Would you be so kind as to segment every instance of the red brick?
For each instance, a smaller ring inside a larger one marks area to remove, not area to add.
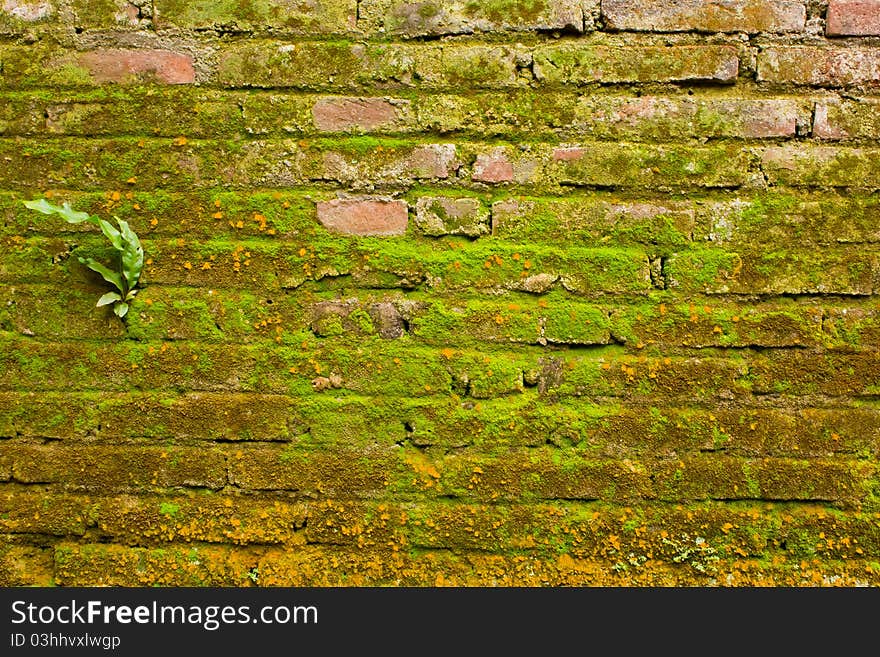
[[[313,121],[316,128],[326,131],[343,131],[356,129],[365,130],[393,127],[398,122],[400,106],[406,101],[393,101],[383,98],[344,98],[322,98],[316,102],[312,110]]]
[[[195,80],[195,72],[191,55],[165,50],[144,50],[100,49],[80,54],[77,61],[82,66],[88,69],[96,82],[127,82],[139,80],[153,80],[168,84],[192,84]]]
[[[830,0],[826,17],[826,34],[830,36],[880,36],[880,0]]]
[[[497,149],[488,154],[481,154],[477,157],[472,178],[477,181],[495,183],[512,181],[514,177],[513,165],[507,157],[502,149]]]
[[[401,235],[405,233],[408,221],[408,212],[407,205],[404,201],[381,199],[338,199],[317,203],[317,213],[319,221],[326,227],[333,231],[355,235],[373,235],[380,236]]]
[[[880,80],[880,48],[824,48],[805,46],[795,46],[783,48],[768,48],[758,54],[757,80],[762,81],[780,83],[789,83],[829,87],[864,84],[877,84]]]
[[[654,31],[745,32],[799,32],[804,30],[806,15],[805,6],[803,0],[726,0],[722,2],[707,2],[703,0],[621,0],[602,0],[601,7],[606,27],[619,30]]]

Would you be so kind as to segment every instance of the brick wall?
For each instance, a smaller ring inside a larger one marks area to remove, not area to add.
[[[245,3],[168,0],[3,0],[0,14],[0,585],[614,585],[880,585],[880,0],[520,0],[401,2],[394,0],[257,0]],[[107,287],[76,256],[106,254],[102,237],[89,224],[72,225],[26,210],[21,201],[45,196],[106,218],[124,217],[141,236],[147,259],[140,293],[124,322],[93,302]]]

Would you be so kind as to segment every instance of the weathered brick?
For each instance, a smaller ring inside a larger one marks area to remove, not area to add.
[[[844,353],[792,350],[770,353],[751,362],[749,375],[752,380],[752,389],[755,394],[820,395],[836,397],[855,397],[875,395],[880,383],[880,352],[867,350],[851,353]]]
[[[51,16],[55,13],[56,9],[54,2],[40,0],[5,0],[4,3],[0,8],[0,14],[9,16],[22,21],[34,22],[43,20]]]
[[[595,193],[582,192],[575,197],[562,199],[526,197],[504,199],[492,204],[492,234],[500,238],[520,241],[537,240],[551,240],[556,243],[592,243],[681,245],[691,241],[695,225],[694,206],[687,202],[676,201],[659,204],[626,200]]]
[[[414,219],[416,224],[423,233],[430,236],[453,235],[463,235],[473,237],[489,234],[490,230],[490,218],[488,209],[483,206],[479,199],[471,197],[431,196],[424,196],[417,199]]]
[[[880,80],[880,48],[855,47],[845,48],[802,46],[767,47],[758,53],[757,66],[757,79],[762,82],[787,83],[825,87],[844,87],[852,85],[876,85]]]
[[[54,545],[54,584],[62,586],[120,586],[137,587],[160,586],[188,586],[192,587],[215,586],[241,587],[252,584],[249,574],[260,560],[260,552],[255,553],[252,547],[207,546],[182,543],[152,548],[132,547],[108,543],[77,543],[71,542]]]
[[[627,187],[669,189],[681,187],[738,187],[746,182],[751,156],[747,150],[737,146],[713,147],[694,147],[643,145],[590,143],[553,148],[551,175],[562,185],[578,186]]]
[[[484,88],[504,88],[526,84],[518,75],[517,64],[527,58],[527,51],[521,46],[493,45],[461,45],[357,44],[308,42],[292,44],[255,41],[225,48],[219,53],[216,79],[220,84],[230,87],[289,87],[310,90],[375,91],[377,87],[383,89],[417,88],[436,89]]]
[[[602,15],[606,25],[609,29],[665,32],[688,31],[711,32],[744,32],[748,33],[769,32],[802,32],[805,26],[806,12],[804,0],[736,0],[719,3],[704,2],[700,0],[687,0],[671,3],[659,0],[601,0]]]
[[[829,0],[826,16],[826,35],[831,36],[880,36],[880,3],[876,0]]]
[[[316,2],[305,0],[259,0],[243,5],[239,3],[181,3],[174,0],[158,0],[153,3],[154,23],[158,30],[190,29],[201,30],[237,30],[252,33],[266,32],[308,36],[317,35],[349,35],[357,32],[357,0],[323,0]]]
[[[25,488],[10,487],[0,489],[3,493],[0,497],[0,532],[14,534],[36,534],[60,536],[83,535],[86,530],[86,525],[89,520],[91,501],[87,498],[77,497],[54,491],[51,504],[47,504],[47,491],[30,491]]]
[[[509,182],[514,181],[514,166],[507,158],[503,149],[495,149],[491,153],[478,155],[474,164],[474,168],[472,176],[473,180],[492,183]]]
[[[669,256],[664,267],[665,279],[670,288],[682,291],[697,291],[713,294],[838,294],[864,296],[873,294],[877,284],[879,261],[877,254],[854,248],[823,249],[819,251],[802,248],[798,249],[756,250],[753,246],[746,250],[701,249],[689,252],[682,251]]]
[[[639,97],[621,96],[582,96],[578,99],[572,124],[572,134],[586,134],[609,138],[626,138],[638,140],[664,139],[684,137],[734,137],[747,138],[790,137],[796,134],[798,124],[807,124],[809,117],[808,109],[789,99],[751,99],[683,98],[644,95]]]
[[[715,455],[703,456],[655,464],[655,479],[658,499],[681,502],[695,499],[805,501],[832,503],[850,509],[857,507],[864,499],[871,479],[876,473],[876,467],[866,462],[850,462],[820,459],[737,459]]]
[[[13,475],[16,481],[24,483],[57,483],[71,489],[102,491],[173,487],[221,488],[226,482],[226,466],[223,454],[218,451],[180,447],[161,447],[78,445],[70,444],[46,446],[18,443],[7,447],[13,459]]]
[[[332,231],[355,235],[375,235],[384,236],[405,234],[408,223],[408,205],[403,201],[384,199],[339,199],[317,203],[317,217],[322,224]]]
[[[229,477],[232,484],[248,490],[293,490],[310,497],[328,497],[332,499],[348,499],[374,496],[387,488],[390,478],[401,467],[393,452],[386,448],[375,448],[361,451],[347,450],[323,450],[319,452],[292,448],[242,447],[229,455]]]
[[[438,5],[419,2],[405,2],[397,0],[363,0],[358,7],[360,20],[367,25],[368,29],[391,35],[409,37],[434,36],[483,32],[561,30],[583,31],[585,18],[582,3],[577,0],[552,0],[548,2],[536,3],[525,0],[514,0],[501,5],[460,1],[445,2]]]
[[[167,84],[190,84],[196,81],[192,55],[165,50],[128,50],[107,48],[80,53],[73,62],[77,66],[84,68],[96,83],[132,83],[159,82]],[[61,66],[67,63],[63,61],[56,64]]]
[[[0,547],[0,585],[7,587],[16,587],[31,586],[46,587],[54,585],[52,548],[9,544],[8,543]]]
[[[395,101],[383,98],[344,98],[334,97],[319,99],[312,108],[312,113],[315,127],[322,131],[374,131],[380,129],[394,129],[401,121],[402,115],[408,111],[408,101]]]
[[[770,147],[765,150],[762,157],[762,169],[770,184],[784,184],[793,186],[826,187],[849,187],[873,189],[880,186],[880,151],[872,148],[839,148],[832,146],[801,146],[785,145],[776,147]]]
[[[737,48],[730,46],[665,46],[618,47],[568,44],[537,47],[534,52],[534,70],[536,78],[542,83],[551,84],[623,83],[628,82],[690,82],[703,81],[729,83],[735,82],[739,69],[739,57]]]
[[[276,501],[268,503],[252,498],[237,498],[217,495],[209,497],[166,495],[162,496],[128,496],[121,498],[99,498],[94,501],[91,516],[98,531],[113,542],[129,545],[147,546],[175,542],[194,542],[223,543],[237,545],[264,544],[302,545],[306,540],[302,529],[310,514],[305,504]]]
[[[823,344],[823,308],[815,305],[786,304],[770,302],[755,304],[719,302],[710,303],[660,303],[632,308],[625,306],[612,310],[608,324],[616,340],[625,341],[627,345],[646,347],[658,346],[665,348],[682,346],[693,347],[782,347],[819,346]]]
[[[812,135],[817,138],[829,140],[846,140],[850,139],[869,140],[880,140],[880,102],[875,99],[863,98],[857,100],[833,98],[816,102],[815,109]]]
[[[777,188],[770,193],[738,197],[733,201],[707,202],[697,204],[697,226],[694,239],[702,239],[718,244],[733,244],[745,247],[759,243],[783,247],[795,244],[805,246],[851,243],[871,243],[880,241],[880,228],[877,223],[878,201],[869,194],[858,194],[853,189],[844,194],[823,192],[807,193],[784,193]]]

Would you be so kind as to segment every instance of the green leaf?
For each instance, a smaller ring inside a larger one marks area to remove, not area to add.
[[[113,310],[116,315],[121,318],[125,316],[129,309],[129,305],[124,302],[117,302],[114,306]]]
[[[123,220],[116,218],[120,228],[121,235],[125,242],[125,246],[121,258],[122,270],[129,288],[130,289],[136,286],[143,268],[144,254],[137,235],[131,230],[128,223]]]
[[[114,285],[121,293],[125,293],[125,287],[121,275],[111,270],[90,258],[79,258],[80,262],[84,264],[101,275],[106,281]]]
[[[105,220],[99,218],[98,224],[104,234],[111,242],[115,249],[122,251],[124,247],[121,232]]]
[[[69,223],[77,224],[86,221],[90,221],[95,224],[96,219],[90,216],[88,213],[75,211],[71,208],[69,202],[64,202],[63,206],[59,206],[51,203],[44,199],[40,199],[36,201],[25,201],[24,205],[29,208],[48,215],[57,214],[61,216]]]
[[[111,291],[101,296],[96,305],[98,307],[108,305],[116,301],[122,301],[122,297],[116,292]]]

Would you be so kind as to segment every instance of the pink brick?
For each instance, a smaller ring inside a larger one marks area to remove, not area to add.
[[[393,126],[399,118],[397,104],[382,98],[325,98],[317,101],[313,107],[312,112],[314,124],[319,130],[332,131],[342,131],[355,129],[366,130],[374,130],[380,128]]]
[[[0,14],[6,14],[23,21],[34,22],[48,17],[54,13],[54,8],[51,2],[36,0],[27,1],[21,0],[4,0],[0,6]]]
[[[619,30],[654,31],[751,32],[798,32],[804,30],[806,15],[804,0],[726,0],[722,1],[690,0],[602,0],[601,9],[607,27]]]
[[[407,159],[406,166],[408,172],[414,179],[429,179],[433,178],[442,179],[447,179],[459,165],[457,158],[455,144],[429,144],[415,148]]]
[[[472,178],[477,181],[495,183],[512,181],[514,178],[513,164],[509,161],[502,149],[497,149],[489,154],[481,154],[477,157]]]
[[[553,161],[573,161],[578,160],[583,157],[586,153],[585,149],[578,147],[564,147],[560,148],[555,148],[552,153]]]
[[[96,82],[119,82],[136,81],[140,79],[153,80],[168,84],[192,84],[195,80],[195,72],[191,55],[164,50],[143,50],[101,49],[82,53],[78,58],[79,65],[88,69]]]
[[[880,48],[873,47],[853,48],[834,48],[803,46],[767,48],[758,54],[758,80],[779,83],[791,83],[831,87],[864,84],[880,82]]]
[[[322,225],[335,232],[354,235],[390,236],[405,234],[408,222],[408,206],[404,201],[383,199],[337,199],[317,204],[317,216]]]
[[[880,0],[830,0],[827,11],[826,34],[830,36],[844,36],[848,35],[861,36],[880,36]]]
[[[814,113],[812,136],[821,139],[838,140],[847,138],[850,135],[835,122],[829,120],[829,103],[823,102],[817,102]]]

